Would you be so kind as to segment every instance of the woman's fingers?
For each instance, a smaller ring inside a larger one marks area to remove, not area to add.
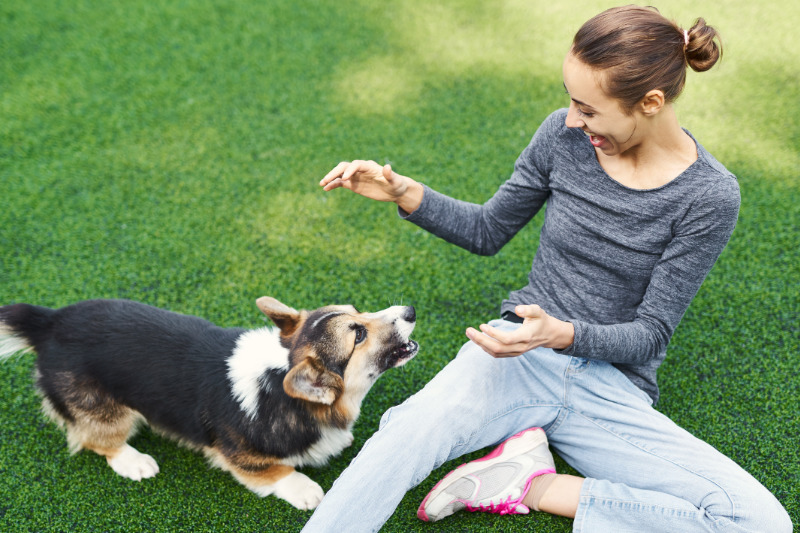
[[[364,177],[370,177],[373,179],[381,177],[383,171],[377,163],[371,161],[356,160],[348,162],[341,162],[333,169],[325,175],[319,184],[324,187],[326,191],[341,186],[343,181],[348,181],[358,174]]]
[[[481,332],[470,327],[466,331],[467,337],[489,354],[494,357],[504,357],[517,356],[527,351],[525,344],[514,338],[513,332],[505,332],[484,324],[481,327]]]
[[[528,318],[534,319],[543,317],[544,313],[540,306],[533,304],[527,305],[517,305],[515,308],[515,314],[523,319]]]
[[[481,324],[480,329],[484,334],[496,340],[501,343],[506,344],[510,344],[516,342],[511,339],[513,339],[515,331],[508,331],[499,330],[493,327],[486,324]]]
[[[341,187],[368,198],[384,202],[391,202],[401,197],[404,191],[404,177],[394,173],[389,165],[382,166],[374,161],[355,160],[348,162],[341,162],[319,182],[326,192]]]
[[[362,171],[365,166],[366,161],[358,160],[354,160],[347,165],[342,173],[341,180],[349,180],[352,176],[358,172]]]
[[[390,185],[394,185],[395,177],[390,164],[387,164],[382,167],[382,174],[384,178]]]
[[[338,187],[342,186],[341,175],[341,170],[339,166],[328,173],[319,183],[320,187],[321,185],[325,191],[329,191]]]
[[[319,183],[322,187],[328,184],[332,181],[342,176],[342,174],[349,164],[348,162],[341,162],[333,169],[327,173]]]

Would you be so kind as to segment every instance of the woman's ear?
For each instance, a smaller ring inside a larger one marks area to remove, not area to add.
[[[653,116],[659,113],[665,104],[665,97],[663,91],[655,88],[647,93],[638,104],[640,111],[646,116]]]

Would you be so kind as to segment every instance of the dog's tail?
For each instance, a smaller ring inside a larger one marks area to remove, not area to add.
[[[21,303],[0,307],[0,361],[7,359],[15,354],[34,351],[35,346],[44,340],[48,334],[52,324],[55,311],[48,308]]]

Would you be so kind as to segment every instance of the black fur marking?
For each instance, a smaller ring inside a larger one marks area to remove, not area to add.
[[[259,395],[257,416],[250,418],[241,408],[237,402],[228,401],[224,398],[218,398],[218,420],[227,422],[227,426],[236,428],[237,432],[219,430],[216,443],[221,449],[230,451],[243,448],[240,435],[244,437],[247,444],[244,448],[249,451],[279,457],[285,457],[300,453],[320,439],[320,432],[316,420],[309,418],[304,402],[286,395],[283,389],[283,380],[287,373],[287,370],[269,369],[259,380],[262,385]]]
[[[298,334],[294,346],[315,345],[317,355],[327,369],[343,377],[345,368],[348,362],[347,354],[339,353],[339,339],[328,330],[328,322],[347,313],[336,311],[326,311],[322,309],[312,312],[308,317],[305,325]]]

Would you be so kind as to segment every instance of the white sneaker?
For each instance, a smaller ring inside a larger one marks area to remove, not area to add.
[[[509,438],[484,457],[462,465],[449,473],[435,486],[422,502],[416,515],[423,521],[436,521],[464,509],[473,512],[477,511],[501,514],[528,514],[530,510],[521,502],[529,490],[533,479],[542,474],[556,472],[552,455],[549,450],[545,431],[538,427],[525,430]]]

